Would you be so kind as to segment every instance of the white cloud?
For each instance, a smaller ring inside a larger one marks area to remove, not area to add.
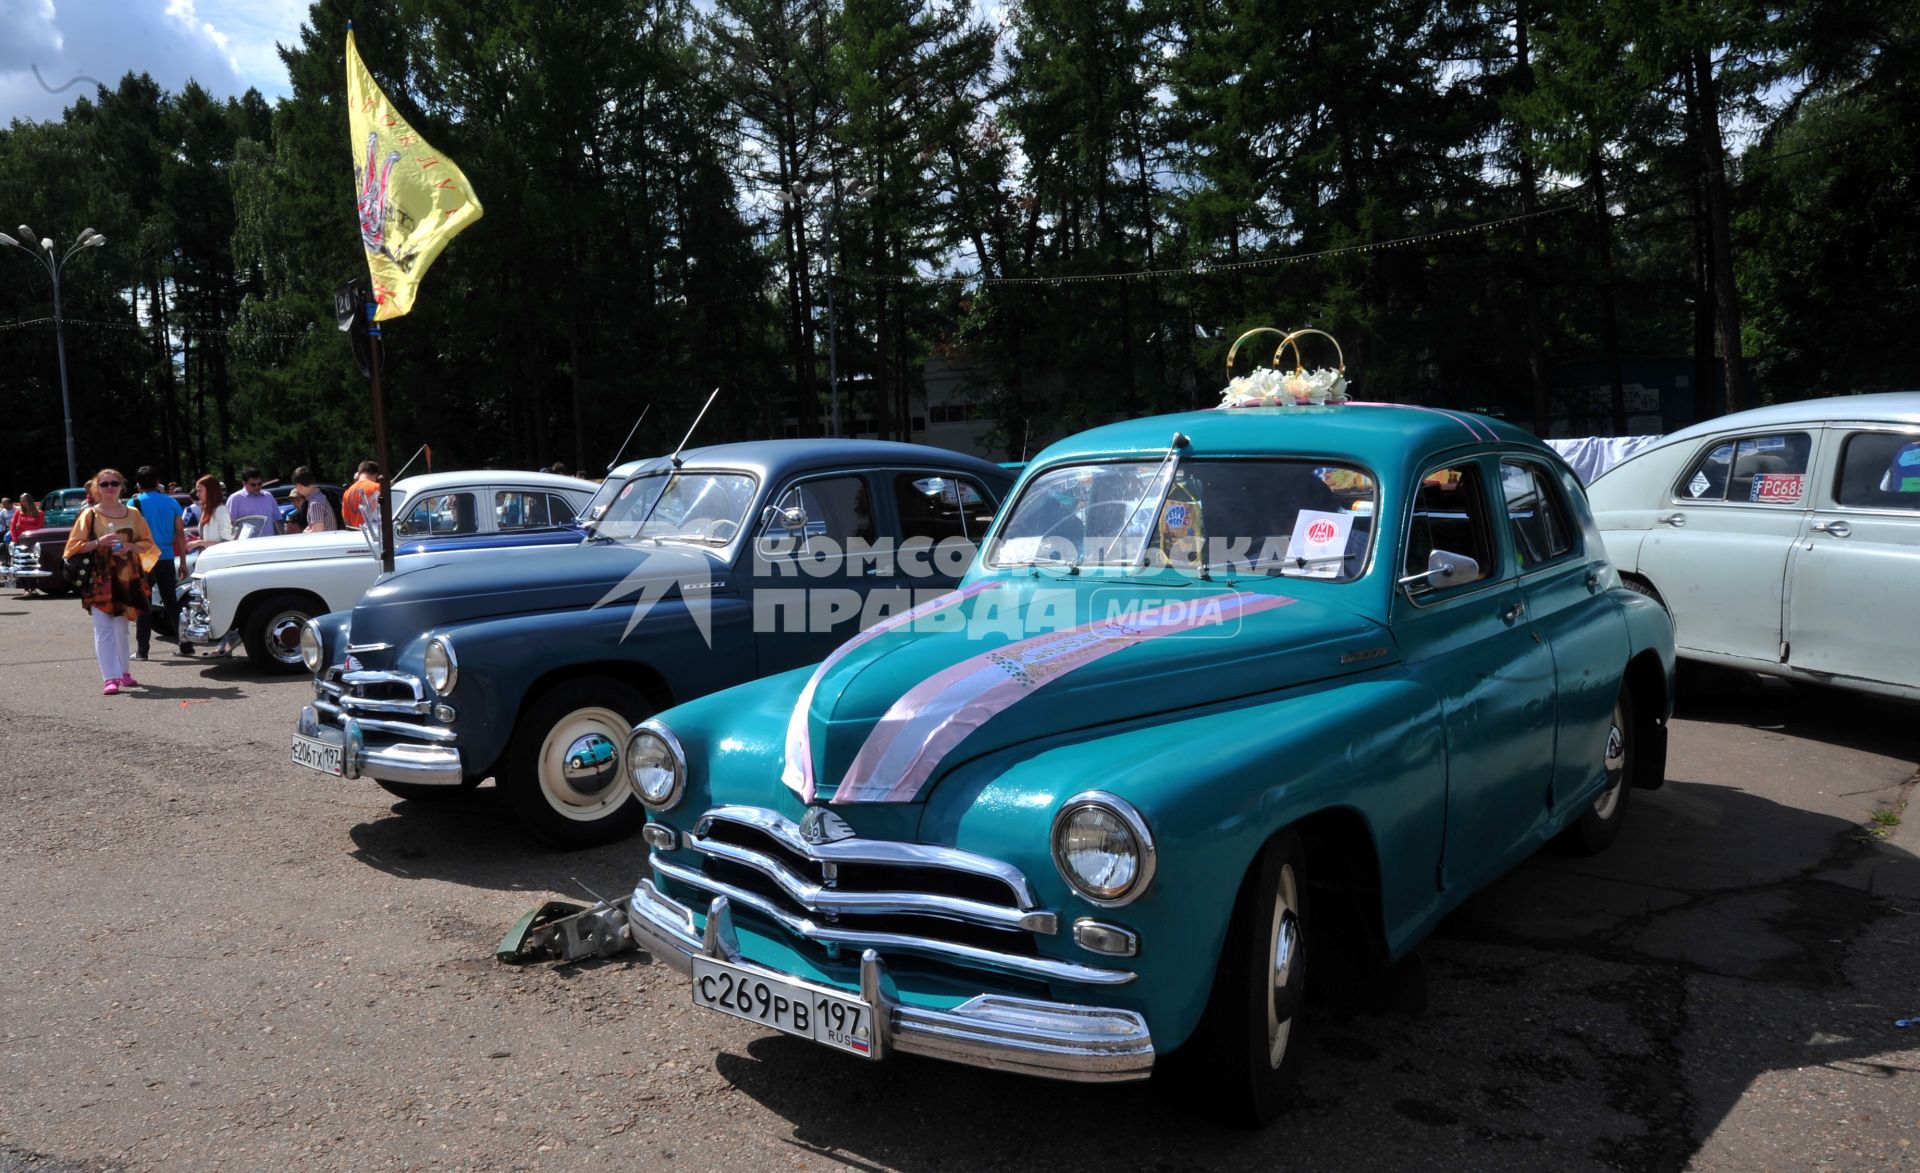
[[[62,38],[56,19],[56,11],[52,0],[0,0],[0,72],[29,68],[38,57],[59,54],[62,44]]]

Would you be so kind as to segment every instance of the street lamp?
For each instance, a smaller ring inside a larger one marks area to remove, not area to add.
[[[32,245],[34,234],[30,226],[20,225],[18,231],[26,243],[0,231],[0,244],[13,247],[33,257],[47,270],[52,284],[55,327],[65,431],[65,440],[69,486],[78,482],[78,469],[75,449],[64,339],[60,277],[68,260],[83,249],[99,247],[105,243],[106,237],[90,228],[84,229],[64,254],[56,257],[54,241],[50,237],[38,239],[38,252]]]

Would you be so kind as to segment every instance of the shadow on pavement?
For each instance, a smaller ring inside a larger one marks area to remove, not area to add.
[[[1919,741],[1912,730],[1920,720],[1920,704],[1706,666],[1682,664],[1676,718],[1758,728],[1795,737],[1898,758],[1911,758]]]
[[[1863,1119],[1902,1120],[1892,1079],[1920,1069],[1920,1038],[1891,1024],[1920,1010],[1913,976],[1920,954],[1912,917],[1920,914],[1920,861],[1842,818],[1801,810],[1731,786],[1674,781],[1658,792],[1636,791],[1624,834],[1606,855],[1581,859],[1549,847],[1469,901],[1419,950],[1428,967],[1431,1009],[1419,1017],[1315,1008],[1300,1098],[1294,1110],[1263,1133],[1225,1129],[1165,1080],[1113,1089],[1055,1084],[901,1057],[873,1065],[779,1035],[715,1057],[716,1070],[741,1092],[792,1122],[792,1144],[858,1167],[946,1168],[1682,1169],[1738,1111],[1743,1123],[1714,1152],[1800,1163],[1745,1137],[1779,1129],[1821,1151],[1827,1126],[1840,1153]],[[1853,1088],[1844,1119],[1821,1119],[1826,1103],[1803,1105],[1807,1067]]]
[[[557,852],[535,841],[514,822],[497,787],[483,786],[472,790],[452,792],[437,800],[397,800],[386,817],[354,825],[348,832],[355,845],[353,857],[376,869],[407,879],[432,879],[486,889],[561,892],[570,898],[591,901],[587,889],[609,897],[631,892],[645,862],[645,847],[637,835],[623,842],[576,852]]]

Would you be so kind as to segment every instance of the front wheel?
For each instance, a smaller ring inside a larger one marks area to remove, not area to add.
[[[1580,854],[1593,855],[1605,850],[1618,835],[1633,786],[1635,745],[1634,705],[1631,693],[1623,687],[1610,719],[1602,753],[1606,784],[1600,794],[1565,833],[1567,844]]]
[[[644,694],[626,683],[606,677],[582,677],[562,682],[539,696],[522,714],[511,741],[506,782],[509,803],[523,824],[532,834],[558,849],[578,849],[610,842],[630,835],[643,820],[643,810],[627,779],[624,758],[626,741],[633,725],[651,715],[654,709]]]
[[[241,623],[241,634],[248,658],[255,667],[272,673],[290,675],[306,671],[300,649],[300,636],[305,624],[316,612],[307,596],[284,592],[268,596],[249,607]]]
[[[1309,913],[1305,851],[1298,833],[1288,828],[1267,843],[1241,887],[1206,1013],[1194,1038],[1198,1059],[1213,1086],[1214,1102],[1233,1123],[1257,1127],[1272,1121],[1286,1106],[1302,1063]]]

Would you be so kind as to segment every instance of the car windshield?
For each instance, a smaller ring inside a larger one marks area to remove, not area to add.
[[[586,522],[595,537],[616,540],[646,539],[725,545],[739,533],[754,497],[755,481],[751,476],[739,473],[681,471],[655,472],[634,477],[610,490],[604,485],[589,506]]]
[[[1158,460],[1068,466],[1043,473],[1027,483],[989,551],[989,566],[1126,566],[1149,565],[1350,581],[1364,570],[1378,501],[1375,481],[1359,468],[1313,460],[1188,460],[1180,463],[1156,518]]]

